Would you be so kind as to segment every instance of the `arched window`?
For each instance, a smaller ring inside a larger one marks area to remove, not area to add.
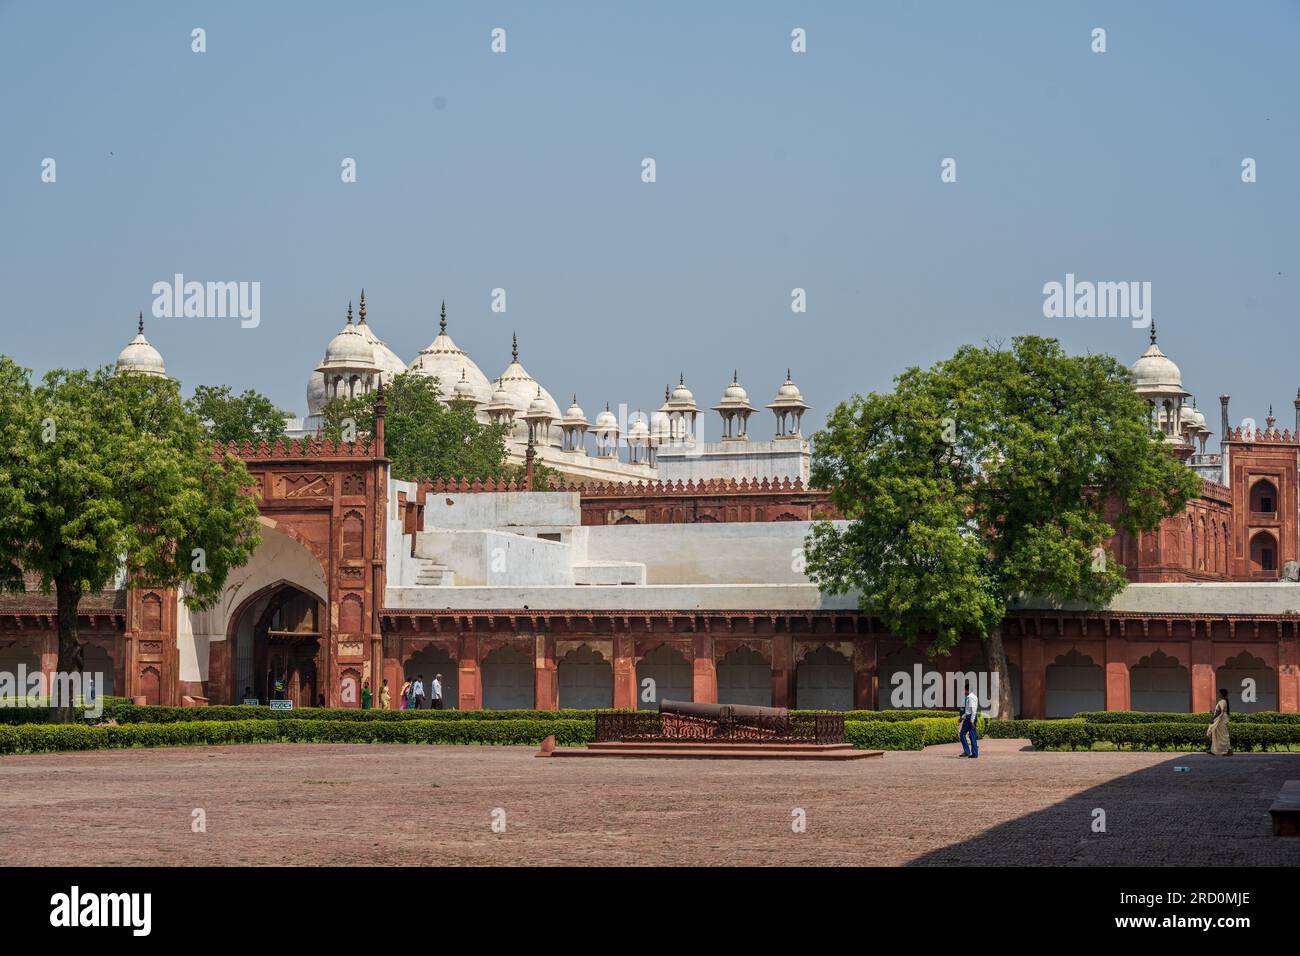
[[[1278,509],[1278,495],[1276,487],[1273,483],[1267,480],[1259,480],[1251,487],[1250,498],[1250,508],[1253,513],[1268,514],[1275,514]]]
[[[1272,534],[1266,531],[1260,531],[1251,539],[1250,548],[1250,569],[1252,574],[1260,574],[1271,573],[1276,577],[1277,563],[1277,542]]]

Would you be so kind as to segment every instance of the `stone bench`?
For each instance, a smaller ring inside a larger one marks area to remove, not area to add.
[[[1275,836],[1300,836],[1300,780],[1287,780],[1269,810],[1273,824],[1273,832]]]

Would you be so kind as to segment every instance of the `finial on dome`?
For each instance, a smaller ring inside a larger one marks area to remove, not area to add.
[[[364,288],[361,290],[359,307],[358,311],[359,315],[359,324],[365,324],[366,320],[366,308]]]
[[[518,357],[517,334],[512,333],[512,361],[516,362],[518,361]]]
[[[738,384],[738,370],[733,370],[733,384]]]
[[[684,373],[679,373],[679,385],[684,385]]]
[[[1272,403],[1269,407],[1269,412],[1266,418],[1267,430],[1272,431],[1276,420],[1274,416]]]
[[[1153,317],[1150,322],[1150,343],[1153,345],[1157,344],[1156,324]]]
[[[787,371],[787,382],[792,382],[792,379],[791,370],[788,366]]]
[[[670,387],[666,383],[665,388],[664,398],[666,402],[670,400]]]
[[[143,334],[143,316],[141,311],[138,318],[138,334]],[[1300,391],[1298,391],[1298,395],[1300,395]]]
[[[353,310],[352,301],[350,300],[348,305],[347,316],[347,320],[346,324],[351,327],[353,318]]]
[[[440,333],[445,334],[446,328],[446,319],[445,298],[442,302],[440,314]]]

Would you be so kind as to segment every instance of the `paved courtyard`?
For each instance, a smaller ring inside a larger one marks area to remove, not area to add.
[[[729,761],[535,759],[531,748],[347,745],[259,745],[0,757],[0,859],[16,865],[185,864],[548,864],[753,865],[1054,864],[1300,865],[1300,839],[1273,838],[1266,809],[1286,779],[1300,777],[1300,754],[1240,754],[1232,757],[1131,753],[1032,753],[1016,741],[988,741],[980,761],[958,759],[955,745],[841,764]],[[206,811],[206,833],[191,832],[194,809]],[[1092,833],[1094,809],[1105,810],[1106,833]],[[491,829],[496,809],[504,810],[505,833]],[[805,832],[792,832],[795,809],[804,812]]]

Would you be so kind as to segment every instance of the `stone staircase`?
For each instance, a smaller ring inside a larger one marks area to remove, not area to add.
[[[415,587],[451,586],[455,584],[455,574],[450,568],[431,559],[418,559],[421,563],[417,573]]]

